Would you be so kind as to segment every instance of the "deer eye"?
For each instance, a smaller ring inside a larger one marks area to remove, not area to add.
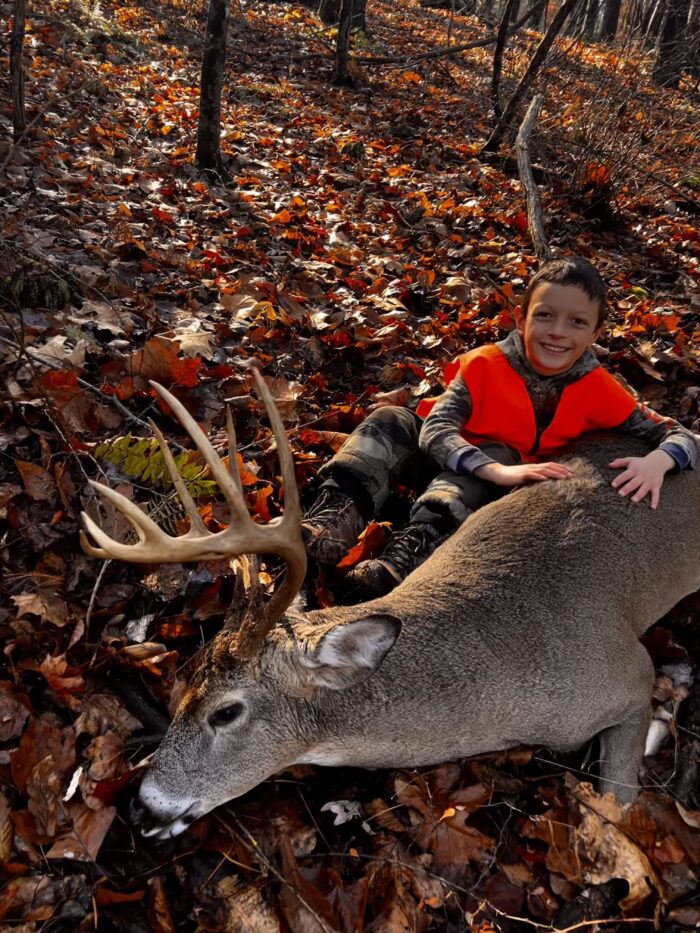
[[[240,714],[243,707],[241,703],[233,703],[229,705],[221,707],[210,715],[208,719],[209,725],[213,728],[221,727],[229,724],[235,720]]]

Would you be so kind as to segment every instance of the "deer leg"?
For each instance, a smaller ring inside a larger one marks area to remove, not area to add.
[[[643,709],[639,709],[619,724],[612,726],[600,733],[600,793],[613,792],[621,803],[633,803],[639,792],[638,776],[651,717],[651,699],[647,699]]]

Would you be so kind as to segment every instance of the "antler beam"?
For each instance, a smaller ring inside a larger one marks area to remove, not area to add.
[[[253,369],[257,390],[264,403],[277,445],[284,489],[284,515],[265,525],[256,524],[248,514],[236,465],[236,442],[231,414],[227,411],[231,473],[227,468],[200,427],[181,403],[167,390],[156,382],[150,382],[167,403],[202,455],[230,508],[231,524],[223,531],[211,532],[205,526],[179,473],[164,437],[151,421],[152,428],[161,445],[166,464],[178,494],[190,519],[190,529],[183,535],[173,536],[166,533],[134,503],[116,491],[92,481],[92,487],[126,517],[140,539],[134,544],[125,544],[114,540],[86,514],[82,513],[84,525],[97,546],[93,546],[82,531],[80,536],[83,549],[91,556],[140,563],[174,563],[223,559],[247,553],[277,554],[286,562],[287,570],[283,586],[273,595],[265,625],[265,634],[291,602],[301,586],[306,571],[306,556],[301,535],[301,512],[292,455],[279,412],[269,391],[259,372]]]

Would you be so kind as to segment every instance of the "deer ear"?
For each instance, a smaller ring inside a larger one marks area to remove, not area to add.
[[[361,682],[376,671],[395,642],[400,632],[401,622],[397,617],[386,614],[377,614],[335,626],[329,630],[315,647],[304,659],[304,664],[309,681],[313,686],[342,690]]]

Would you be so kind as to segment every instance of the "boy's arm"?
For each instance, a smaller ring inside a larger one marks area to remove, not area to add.
[[[421,449],[433,457],[441,467],[462,475],[475,474],[479,478],[500,486],[513,487],[526,482],[536,482],[554,479],[568,479],[572,474],[567,467],[555,463],[502,465],[461,436],[461,429],[472,413],[472,401],[470,392],[459,373],[435,405],[422,426],[419,441]]]
[[[623,496],[629,496],[633,502],[640,502],[649,496],[651,508],[656,509],[660,499],[660,494],[666,473],[694,467],[698,457],[698,447],[694,435],[672,419],[664,419],[639,402],[632,413],[622,424],[619,429],[643,438],[657,447],[644,457],[621,457],[612,461],[609,466],[623,470],[610,484]]]
[[[695,469],[698,459],[698,447],[694,434],[671,418],[664,418],[639,401],[635,408],[625,421],[620,425],[618,430],[637,436],[655,447],[667,453],[675,463],[675,472],[686,468]]]
[[[419,440],[421,450],[431,456],[441,468],[461,473],[471,473],[479,467],[495,462],[492,458],[463,438],[460,432],[472,413],[472,401],[471,394],[459,372],[434,406],[422,425]]]

